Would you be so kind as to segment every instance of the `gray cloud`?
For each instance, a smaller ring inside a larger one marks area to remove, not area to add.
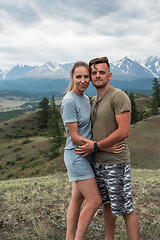
[[[3,3],[0,3],[0,11],[3,17],[6,18],[8,17],[12,22],[17,22],[20,24],[27,24],[27,25],[31,24],[40,20],[39,14],[35,11],[34,5],[33,5],[28,1],[21,1],[23,2],[17,1],[12,1],[8,3],[7,1],[3,1]]]
[[[48,60],[62,62],[69,62],[82,59],[87,61],[93,57],[107,55],[113,61],[130,54],[136,55],[138,58],[143,59],[151,55],[160,55],[160,48],[159,44],[160,34],[159,30],[160,26],[160,4],[159,0],[155,0],[154,3],[148,0],[115,0],[111,1],[107,0],[80,0],[11,0],[0,0],[0,69],[4,67],[12,66],[18,63],[26,64],[33,63],[42,64]]]

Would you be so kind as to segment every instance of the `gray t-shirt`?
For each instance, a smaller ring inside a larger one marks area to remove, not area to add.
[[[77,144],[75,144],[72,142],[70,134],[68,129],[66,125],[66,123],[70,123],[77,122],[78,126],[78,133],[79,135],[89,139],[91,139],[92,136],[91,131],[91,120],[90,116],[91,110],[90,102],[89,98],[85,95],[77,95],[77,94],[70,91],[64,96],[61,107],[61,114],[63,121],[67,134],[67,139],[65,149],[73,149],[77,147]]]

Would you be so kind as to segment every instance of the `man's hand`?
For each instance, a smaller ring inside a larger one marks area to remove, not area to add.
[[[78,154],[84,154],[80,157],[84,157],[90,153],[94,152],[94,142],[96,142],[88,139],[83,139],[83,141],[81,137],[80,140],[85,144],[81,146],[77,146],[79,147],[75,149],[77,155]]]
[[[125,146],[124,141],[122,141],[110,147],[108,147],[101,150],[104,151],[111,153],[116,153],[117,154],[123,152],[123,150]]]

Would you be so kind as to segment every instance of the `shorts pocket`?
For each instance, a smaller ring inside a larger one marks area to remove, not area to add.
[[[73,165],[74,173],[76,177],[83,176],[85,174],[86,170],[86,162],[85,164],[86,159],[85,158],[81,158],[81,155],[80,154],[76,154],[75,158],[72,165]]]

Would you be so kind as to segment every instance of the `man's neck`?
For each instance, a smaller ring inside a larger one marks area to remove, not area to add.
[[[107,92],[110,87],[110,84],[107,84],[105,87],[101,88],[96,88],[97,92],[97,95],[99,101],[106,92]]]

